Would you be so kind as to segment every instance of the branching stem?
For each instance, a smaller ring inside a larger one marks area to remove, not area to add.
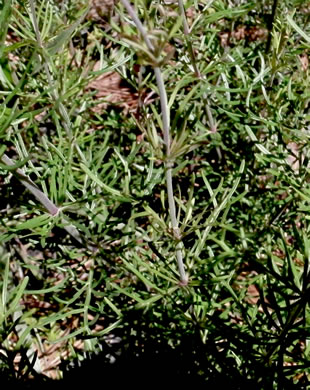
[[[188,278],[185,272],[183,257],[183,246],[180,231],[176,214],[176,209],[173,191],[172,169],[174,164],[174,160],[171,155],[170,124],[170,115],[166,91],[160,67],[154,67],[154,69],[160,100],[162,119],[164,140],[166,148],[166,158],[165,163],[166,179],[167,193],[169,209],[169,213],[174,237],[177,243],[176,248],[176,255],[180,278],[180,283],[187,286]],[[150,40],[144,27],[134,9],[127,0],[120,0],[135,23],[151,53],[154,54],[155,48]]]

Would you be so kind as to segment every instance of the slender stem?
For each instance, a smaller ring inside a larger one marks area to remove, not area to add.
[[[279,0],[274,0],[270,17],[268,21],[268,27],[267,25],[268,31],[268,37],[266,45],[265,54],[269,54],[267,53],[269,52],[271,43],[272,35],[273,24],[275,19],[277,9],[278,1]]]
[[[16,173],[21,182],[38,200],[47,210],[50,214],[54,216],[58,214],[60,209],[53,203],[50,200],[36,185],[28,176],[26,176],[22,169],[17,168],[19,169],[16,169]],[[5,154],[1,157],[1,161],[5,164],[9,166],[13,166],[14,162]]]
[[[186,275],[183,258],[183,253],[182,251],[183,247],[182,240],[178,223],[176,216],[175,200],[174,199],[173,192],[172,169],[172,163],[166,162],[166,180],[168,200],[170,217],[172,226],[173,232],[174,237],[178,242],[176,246],[176,254],[178,267],[180,276],[181,284],[186,286],[188,282],[188,276]]]
[[[155,66],[154,70],[156,78],[156,82],[159,90],[160,102],[162,115],[163,129],[164,140],[166,147],[166,151],[167,157],[169,160],[171,151],[170,145],[171,147],[170,134],[170,114],[165,86],[160,68],[156,67]]]
[[[183,260],[182,247],[181,236],[176,215],[176,210],[174,197],[173,192],[173,183],[172,176],[173,160],[169,157],[171,157],[170,143],[170,115],[169,111],[166,91],[162,75],[160,68],[156,67],[154,70],[159,91],[161,108],[162,113],[163,129],[164,139],[166,146],[166,151],[167,157],[165,162],[167,191],[169,210],[170,216],[173,232],[175,238],[178,242],[176,249],[177,262],[182,283],[187,284],[187,277],[185,272]]]
[[[176,210],[173,189],[172,170],[174,161],[171,157],[170,123],[170,115],[166,91],[160,67],[154,67],[154,71],[159,92],[162,117],[164,141],[166,148],[166,159],[165,164],[167,193],[168,199],[169,211],[174,237],[177,242],[176,249],[176,255],[180,278],[180,283],[183,285],[187,285],[188,281],[188,277],[186,274],[183,259],[183,245],[181,240],[181,236],[176,215]],[[145,30],[134,9],[127,0],[120,0],[135,23],[143,38],[149,50],[154,54],[155,49],[152,43],[149,39]]]
[[[148,37],[147,33],[144,27],[134,9],[127,0],[121,0],[122,3],[126,9],[128,13],[129,14],[136,25],[142,36],[147,46],[150,51],[154,52],[154,47],[152,43]]]

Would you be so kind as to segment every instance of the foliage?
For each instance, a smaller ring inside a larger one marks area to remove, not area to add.
[[[305,388],[309,385],[309,284],[310,278],[309,203],[309,63],[308,59],[310,3],[293,0],[256,2],[239,0],[170,2],[136,0],[131,11],[126,1],[97,9],[94,2],[46,1],[23,1],[1,1],[0,30],[0,183],[2,199],[0,210],[0,374],[18,384],[33,378],[59,378],[68,376],[62,362],[81,361],[86,357],[115,355],[117,369],[131,357],[139,359],[141,381],[162,372],[163,377],[180,375],[180,383],[225,383],[236,388],[278,389]],[[142,355],[152,368],[144,372]],[[156,365],[157,351],[165,364]],[[111,338],[121,342],[111,347]]]

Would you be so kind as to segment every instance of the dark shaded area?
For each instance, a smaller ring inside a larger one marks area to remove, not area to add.
[[[123,352],[121,357],[118,357],[116,362],[111,364],[103,353],[81,363],[77,363],[75,368],[70,367],[64,374],[64,379],[59,381],[54,381],[38,376],[33,380],[29,381],[15,380],[8,381],[4,375],[0,377],[1,383],[7,385],[2,388],[33,389],[55,389],[55,386],[60,386],[71,387],[77,389],[83,389],[93,385],[97,388],[106,388],[107,385],[112,385],[121,388],[131,387],[138,388],[145,388],[145,386],[160,387],[164,386],[198,388],[213,388],[216,386],[224,386],[230,389],[245,389],[251,387],[251,389],[261,389],[253,381],[235,377],[232,383],[231,378],[212,372],[212,368],[208,366],[209,374],[209,378],[194,372],[196,363],[196,356],[189,350],[182,348],[178,348],[174,350],[168,346],[162,346],[158,343],[151,343],[143,348],[146,350],[140,356],[136,356],[129,350]]]
[[[160,323],[156,324],[151,322],[151,318],[144,313],[127,327],[115,331],[115,340],[122,336],[120,343],[102,343],[102,351],[98,354],[89,354],[85,360],[81,362],[77,360],[63,362],[60,368],[63,372],[63,379],[58,381],[50,380],[45,377],[38,375],[30,368],[27,373],[31,372],[35,379],[30,381],[21,377],[8,380],[5,372],[0,373],[2,388],[32,389],[55,389],[55,386],[65,386],[66,388],[85,389],[91,386],[104,389],[108,386],[117,386],[117,388],[141,388],[150,387],[155,388],[164,386],[174,388],[208,389],[223,388],[235,390],[249,389],[254,390],[270,390],[274,389],[276,366],[266,366],[253,352],[254,341],[235,331],[221,321],[215,321],[214,326],[219,330],[211,332],[210,337],[204,345],[194,325],[192,332],[180,336],[178,326],[175,330],[175,340],[180,339],[180,344],[173,349],[163,336],[167,329],[161,328]],[[307,389],[308,384],[305,376],[296,384],[282,376],[276,381],[279,385],[278,389]],[[235,359],[228,355],[227,351],[232,350],[233,343],[239,348],[242,355],[248,358],[239,368]],[[222,338],[218,339],[218,334],[223,334]]]
[[[228,375],[216,373],[212,368],[212,364],[207,367],[209,374],[207,378],[203,375],[191,372],[195,363],[195,357],[190,350],[180,349],[173,350],[167,346],[161,350],[155,345],[150,344],[146,347],[146,351],[138,357],[133,355],[130,351],[125,352],[116,362],[112,364],[108,362],[105,356],[101,355],[96,356],[84,362],[79,366],[71,369],[64,373],[64,379],[59,381],[48,380],[42,377],[38,377],[34,380],[26,382],[15,380],[7,381],[5,377],[0,377],[2,385],[6,384],[3,388],[32,389],[55,389],[55,386],[64,386],[67,388],[84,389],[94,385],[95,388],[106,388],[106,386],[117,386],[117,388],[140,388],[151,387],[155,388],[165,386],[175,388],[195,388],[199,389],[208,388],[212,389],[220,387],[236,390],[248,389],[255,390],[263,390],[273,389],[273,384],[268,382],[258,384],[255,379],[247,379],[238,374],[234,377]],[[283,388],[288,389],[306,389],[307,387],[295,385],[291,385],[287,382]]]

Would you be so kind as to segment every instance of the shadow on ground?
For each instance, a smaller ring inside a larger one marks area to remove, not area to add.
[[[116,329],[114,335],[110,335],[102,345],[102,351],[98,354],[91,354],[82,361],[63,362],[60,368],[63,373],[63,379],[54,381],[42,376],[35,375],[35,379],[31,381],[9,380],[4,373],[0,375],[0,382],[3,389],[32,389],[55,390],[55,386],[77,389],[86,389],[91,386],[97,389],[105,389],[111,386],[121,388],[133,387],[137,389],[169,387],[173,388],[208,389],[216,389],[220,387],[232,390],[274,390],[307,389],[309,384],[306,380],[306,375],[296,383],[291,376],[279,375],[283,370],[278,369],[279,363],[268,364],[258,356],[254,347],[253,340],[233,330],[231,326],[216,326],[206,342],[202,342],[199,327],[184,330],[169,320],[157,324],[153,318],[140,316],[138,320],[134,315],[123,321],[127,325],[120,329]],[[174,348],[170,347],[170,342],[174,343]],[[235,350],[235,357],[231,355]]]
[[[49,390],[59,386],[75,389],[87,389],[90,385],[97,389],[104,389],[111,385],[120,388],[133,387],[137,389],[149,387],[158,388],[165,386],[170,386],[174,389],[178,387],[184,388],[209,389],[214,389],[220,386],[234,390],[243,389],[263,389],[255,381],[244,379],[234,368],[233,363],[226,375],[218,373],[207,360],[206,356],[201,363],[202,356],[197,356],[197,350],[189,349],[189,345],[183,346],[173,349],[168,345],[163,345],[157,341],[143,345],[143,350],[138,357],[137,348],[141,349],[141,346],[128,345],[120,351],[119,345],[106,345],[101,353],[81,362],[63,363],[62,368],[64,375],[62,380],[54,381],[38,375],[34,380],[22,382],[15,380],[8,381],[0,377],[1,384],[8,383],[1,388],[28,389],[34,390],[39,389]],[[263,390],[269,390],[265,386]],[[115,359],[114,363],[110,362]]]

